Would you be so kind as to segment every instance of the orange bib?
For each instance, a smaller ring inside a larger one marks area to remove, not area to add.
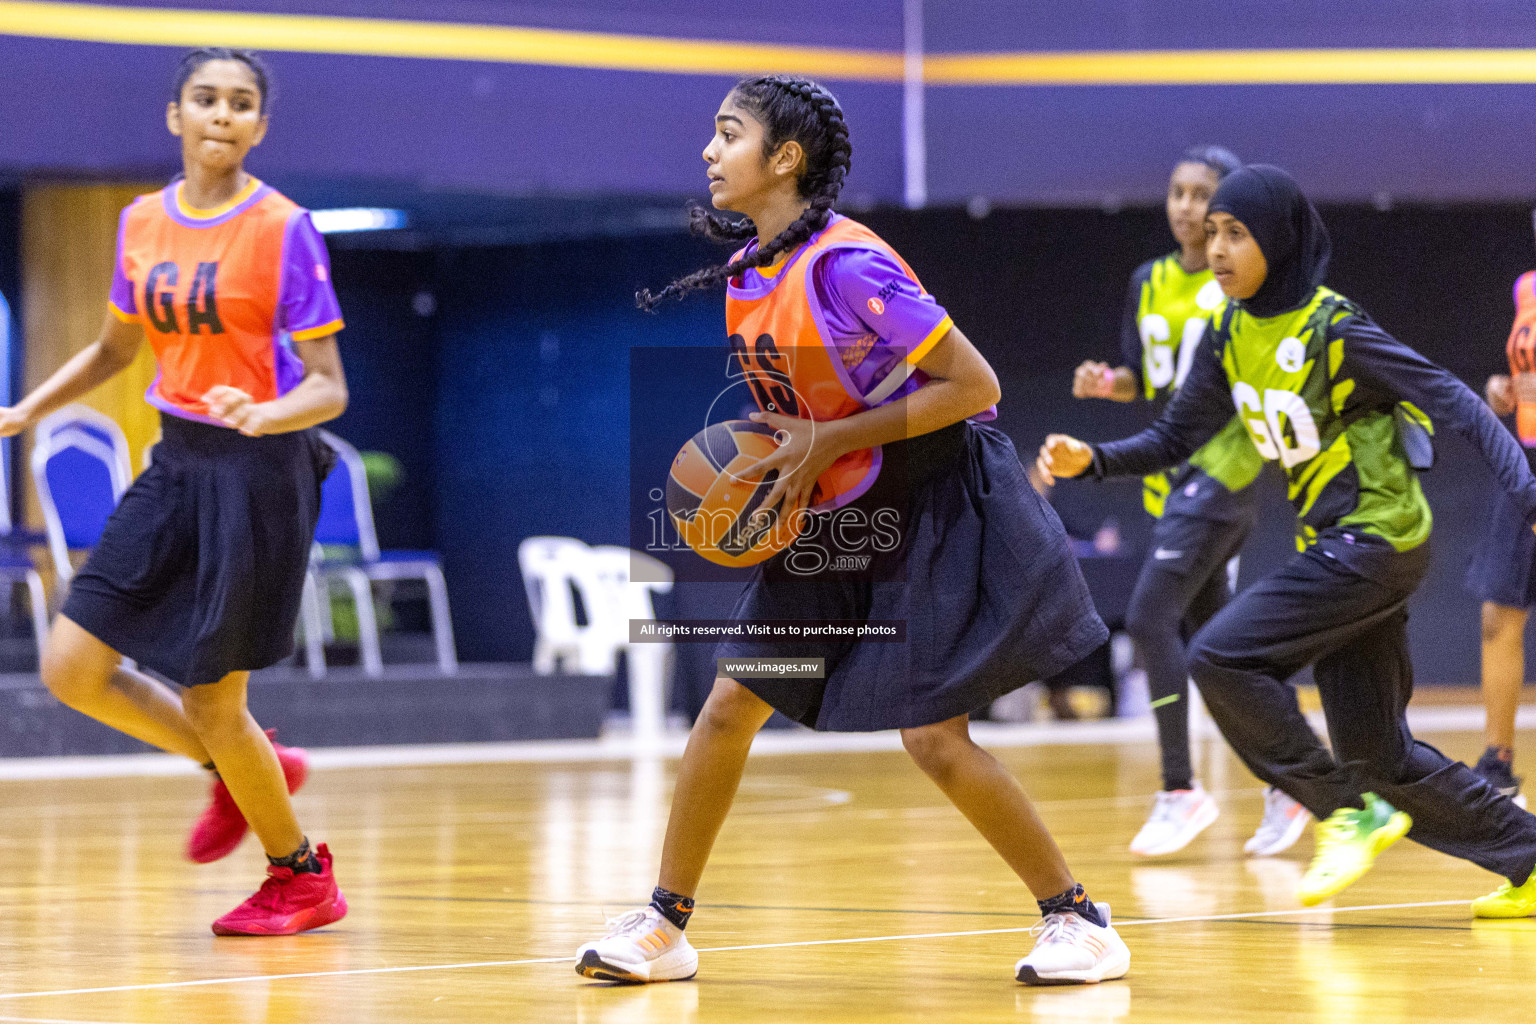
[[[762,290],[745,289],[739,277],[729,282],[726,309],[730,348],[760,410],[821,422],[843,418],[876,405],[853,393],[838,352],[818,326],[809,290],[813,285],[810,275],[818,259],[831,249],[850,247],[877,249],[894,259],[915,283],[917,278],[896,252],[868,228],[852,220],[841,217],[794,253]],[[846,453],[819,477],[811,498],[812,511],[826,511],[843,506],[866,492],[877,478],[882,463],[879,446]]]
[[[1532,335],[1536,327],[1536,270],[1523,274],[1518,280],[1515,287],[1516,317],[1506,348],[1512,379],[1536,373],[1536,338]],[[1536,447],[1536,402],[1517,401],[1516,433],[1522,444],[1528,447]],[[1517,379],[1514,391],[1517,397],[1523,389]]]

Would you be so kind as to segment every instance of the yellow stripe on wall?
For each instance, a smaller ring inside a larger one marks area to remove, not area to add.
[[[926,82],[939,85],[1032,85],[1037,86],[1283,84],[1536,84],[1536,49],[1349,49],[1267,50],[1225,50],[966,54],[939,54],[926,57]]]
[[[0,34],[75,41],[184,47],[222,45],[281,51],[473,61],[683,74],[731,75],[775,71],[854,81],[899,82],[903,76],[903,55],[897,51],[788,45],[408,20],[153,8],[25,0],[0,0]],[[1296,49],[971,53],[929,54],[924,59],[924,79],[931,85],[1119,86],[1257,84],[1536,84],[1536,49]]]
[[[212,11],[0,0],[0,34],[90,42],[188,47],[221,45],[280,51],[459,60],[655,72],[734,75],[772,71],[867,81],[901,81],[904,68],[901,54],[883,51],[703,40],[443,22]]]

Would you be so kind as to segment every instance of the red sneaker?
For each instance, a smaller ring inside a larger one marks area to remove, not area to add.
[[[208,863],[221,859],[234,851],[247,833],[248,825],[244,816],[237,806],[222,779],[215,777],[211,789],[211,803],[194,825],[188,840],[187,857],[195,863]],[[275,742],[275,729],[266,731],[282,766],[289,793],[295,793],[307,780],[308,766],[307,754],[303,749],[283,746]]]
[[[267,879],[256,893],[239,906],[213,923],[212,930],[218,936],[249,935],[289,935],[321,927],[340,920],[347,914],[348,906],[336,883],[332,868],[332,857],[326,845],[322,844],[313,852],[324,870],[320,873],[297,873],[289,868],[268,865]]]

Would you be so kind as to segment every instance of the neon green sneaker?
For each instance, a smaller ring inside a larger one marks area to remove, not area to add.
[[[1371,793],[1364,793],[1364,809],[1340,808],[1318,825],[1314,857],[1299,886],[1298,896],[1303,905],[1314,906],[1338,894],[1369,871],[1377,856],[1403,837],[1411,827],[1411,817]]]
[[[1525,883],[1517,887],[1507,880],[1495,891],[1474,901],[1472,907],[1474,917],[1499,919],[1518,918],[1536,915],[1536,870]]]

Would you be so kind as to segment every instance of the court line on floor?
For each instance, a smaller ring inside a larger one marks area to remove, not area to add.
[[[320,748],[310,750],[312,767],[322,769],[354,769],[504,763],[623,762],[650,758],[675,759],[681,755],[687,734],[669,734],[657,748],[639,748],[625,735],[596,739]],[[1155,722],[1150,717],[1062,723],[973,723],[972,735],[983,746],[1000,749],[1040,746],[1078,746],[1105,743],[1156,742]],[[24,758],[0,758],[0,781],[192,775],[202,770],[185,758],[164,754],[131,754]],[[898,732],[819,733],[799,729],[766,731],[758,736],[752,748],[753,756],[900,751],[903,745]],[[1484,712],[1480,705],[1448,705],[1408,709],[1409,727],[1416,733],[1483,730]],[[1214,724],[1202,714],[1193,724],[1191,735],[1197,739],[1220,739]],[[1536,706],[1522,706],[1517,717],[1517,728],[1536,728]],[[1321,711],[1306,716],[1316,730],[1325,727]]]
[[[851,792],[829,789],[826,795],[792,798],[799,803],[821,802],[814,810],[832,809],[851,817],[874,820],[959,815],[952,804],[945,802],[879,807],[859,807],[856,800],[833,799],[831,795]],[[1041,810],[1078,810],[1151,805],[1156,791],[1093,797],[1031,799],[1032,805]],[[473,812],[458,820],[477,827],[536,824],[548,819],[543,803],[524,810],[500,812]],[[732,806],[732,820],[770,813],[777,822],[808,820],[803,809],[782,810],[791,798],[779,800],[743,800]],[[188,797],[134,798],[135,807],[152,806],[163,820],[180,828],[188,805]],[[121,796],[106,795],[99,798],[48,802],[49,813],[91,814],[105,806],[118,807],[124,802]],[[1245,787],[1207,790],[1209,796],[1227,800],[1259,800],[1265,793],[1261,783]],[[391,826],[391,835],[399,835],[402,829],[438,829],[439,819],[425,816],[418,820],[402,818],[398,826]],[[0,807],[0,820],[10,817],[35,817],[38,808],[19,804]],[[368,830],[373,826],[335,824],[329,834]],[[616,804],[627,803],[628,795],[620,794],[605,798]],[[346,799],[352,794],[338,791],[333,798]],[[825,820],[819,812],[814,820]]]
[[[518,966],[574,962],[574,956],[563,956],[512,960],[400,966],[246,976],[58,990],[0,993],[0,1001],[58,996],[106,994],[133,991],[150,991],[314,978],[360,976]],[[1163,924],[1198,923],[1263,918],[1468,905],[1466,899],[1337,907],[1326,907],[1166,918],[1133,919],[1117,922],[1117,927]],[[746,951],[928,939],[1028,933],[1037,925],[1019,927],[810,940],[699,948],[698,953]]]
[[[37,997],[108,994],[119,992],[164,990],[287,980],[437,971],[575,962],[573,956],[562,956],[498,961],[482,961],[450,964],[408,965],[402,966],[230,977],[182,981],[8,993],[0,993],[0,1000],[12,1000]]]

